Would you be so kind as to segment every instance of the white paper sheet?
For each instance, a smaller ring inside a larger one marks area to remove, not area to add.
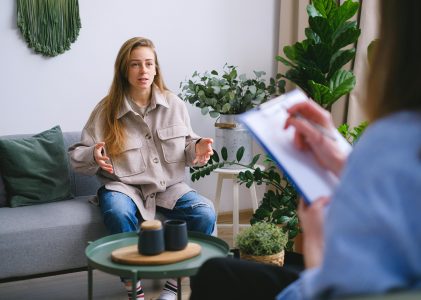
[[[295,104],[303,101],[307,101],[307,96],[301,91],[297,89],[273,99],[263,104],[258,108],[249,111],[241,115],[240,119],[250,131],[257,141],[273,159],[285,174],[292,182],[299,193],[303,196],[307,203],[311,203],[316,199],[322,196],[330,196],[338,183],[338,178],[332,173],[321,167],[310,152],[304,152],[297,149],[293,144],[294,128],[290,127],[286,130],[283,128],[288,115],[286,109]],[[344,152],[349,153],[352,149],[349,143],[341,136],[339,132],[334,132],[335,138],[338,142],[340,147]]]

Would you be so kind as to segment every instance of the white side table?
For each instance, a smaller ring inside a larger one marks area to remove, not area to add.
[[[228,169],[218,168],[213,171],[218,174],[217,187],[215,199],[215,207],[216,213],[218,216],[222,187],[224,179],[231,179],[233,184],[233,224],[218,224],[219,227],[232,226],[233,230],[233,240],[238,233],[240,225],[239,222],[239,187],[240,185],[237,181],[237,177],[239,173],[250,169],[243,168],[241,169]],[[254,182],[249,189],[252,203],[253,212],[255,212],[258,206],[256,190]],[[260,165],[255,165],[262,170],[264,170],[264,167]],[[240,224],[243,226],[249,226],[246,224]]]

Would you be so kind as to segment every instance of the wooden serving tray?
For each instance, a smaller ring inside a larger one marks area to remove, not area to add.
[[[165,251],[157,255],[143,255],[138,252],[138,246],[134,245],[123,247],[115,250],[111,252],[111,257],[114,262],[125,264],[136,265],[160,265],[174,263],[180,261],[199,255],[201,252],[201,246],[198,244],[189,242],[186,248],[182,250],[178,251]]]

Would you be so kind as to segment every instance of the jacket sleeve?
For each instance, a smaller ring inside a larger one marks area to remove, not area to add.
[[[188,113],[187,109],[184,104],[183,106],[184,122],[189,132],[186,138],[185,155],[186,166],[193,166],[193,160],[195,159],[196,155],[195,147],[196,143],[201,137],[196,134],[191,127],[189,114]]]
[[[96,142],[93,137],[86,128],[84,128],[81,135],[81,141],[69,147],[68,151],[71,165],[76,172],[81,173],[87,175],[95,175],[99,169],[99,167],[96,162],[94,158],[94,150]]]

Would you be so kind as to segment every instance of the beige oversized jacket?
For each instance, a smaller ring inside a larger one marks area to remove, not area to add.
[[[171,92],[162,93],[153,85],[151,103],[145,114],[144,118],[133,110],[127,97],[118,117],[125,126],[127,134],[127,140],[122,154],[111,158],[114,174],[110,174],[99,168],[94,159],[93,153],[95,144],[104,140],[101,131],[101,112],[98,112],[94,119],[84,127],[80,142],[70,147],[69,152],[71,163],[75,171],[89,175],[97,175],[106,188],[124,193],[133,199],[145,220],[153,219],[155,215],[156,205],[166,208],[172,209],[179,198],[186,193],[192,190],[184,181],[185,171],[185,166],[191,166],[195,156],[195,143],[199,137],[193,131],[190,124],[190,119],[184,102]]]

